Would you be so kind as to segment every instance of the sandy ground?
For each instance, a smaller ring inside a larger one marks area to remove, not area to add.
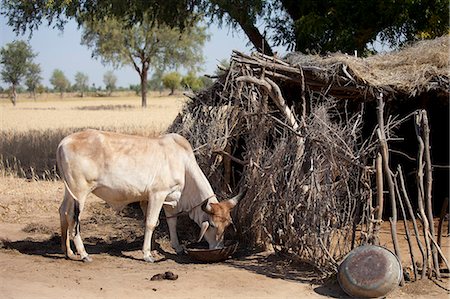
[[[59,223],[58,208],[63,192],[62,183],[43,181],[38,182],[0,176],[0,298],[188,298],[323,298],[327,297],[342,298],[346,297],[334,279],[320,285],[307,280],[308,271],[268,253],[255,253],[239,250],[233,258],[221,263],[211,264],[198,263],[186,256],[176,256],[167,245],[168,241],[164,231],[163,219],[157,237],[157,253],[160,258],[158,262],[151,264],[145,263],[142,259],[141,249],[143,236],[142,221],[134,208],[117,215],[101,201],[93,197],[88,200],[85,212],[82,217],[82,233],[85,244],[94,261],[88,264],[66,260],[62,254],[59,244]],[[448,288],[449,279],[436,283],[426,280],[411,284],[395,291],[387,298],[449,298]],[[152,275],[171,271],[179,276],[177,280],[151,281]],[[445,237],[446,249],[448,253],[448,237]]]

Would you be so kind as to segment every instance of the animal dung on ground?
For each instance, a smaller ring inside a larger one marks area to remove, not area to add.
[[[152,276],[150,280],[152,281],[159,280],[176,280],[178,279],[178,275],[173,273],[174,272],[168,271],[164,273],[162,273],[156,274]]]

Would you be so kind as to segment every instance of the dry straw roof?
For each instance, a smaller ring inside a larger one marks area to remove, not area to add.
[[[383,91],[384,95],[415,97],[425,92],[434,91],[448,99],[449,93],[449,36],[448,35],[432,40],[421,41],[398,51],[361,58],[338,53],[324,57],[316,55],[305,55],[297,53],[289,53],[285,59],[291,66],[301,66],[305,74],[306,85],[315,86],[333,85],[331,92],[338,96],[364,96],[367,100],[373,97],[375,91]]]

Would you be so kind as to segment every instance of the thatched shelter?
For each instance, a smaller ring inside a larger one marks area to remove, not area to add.
[[[399,163],[408,162],[406,174],[422,166],[422,155],[418,155],[417,141],[431,139],[431,156],[435,164],[448,165],[449,41],[447,36],[431,41],[423,41],[397,52],[361,58],[340,54],[333,54],[326,57],[293,53],[282,59],[256,53],[250,56],[234,51],[230,66],[212,87],[195,95],[187,105],[169,130],[183,135],[192,143],[199,163],[218,194],[224,196],[244,187],[248,192],[240,203],[235,215],[240,239],[249,247],[268,246],[314,266],[326,276],[335,272],[338,261],[355,246],[364,243],[376,243],[379,224],[383,216],[383,188],[380,184],[384,172],[387,194],[384,212],[397,220],[396,203],[404,200],[396,192],[402,172],[393,173]],[[417,124],[407,122],[416,109],[426,109],[430,120],[431,136],[422,134],[421,119],[416,113]],[[440,205],[443,196],[448,195],[448,183],[439,192],[435,205]],[[424,265],[431,264],[431,253],[424,256]],[[427,195],[432,192],[427,179],[424,189]],[[435,190],[439,190],[439,178],[434,174]],[[382,170],[375,162],[378,155],[383,163]],[[431,169],[430,160],[423,160],[424,164]],[[444,169],[443,175],[448,177],[448,168]],[[421,202],[412,206],[421,208]],[[395,136],[407,138],[401,141]]]

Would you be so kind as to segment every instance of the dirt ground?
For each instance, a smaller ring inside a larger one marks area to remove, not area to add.
[[[135,210],[128,210],[118,215],[97,198],[91,197],[82,216],[82,235],[87,249],[94,261],[88,264],[65,259],[60,249],[58,208],[63,194],[63,186],[60,182],[34,181],[0,176],[0,298],[176,298],[322,298],[326,297],[341,298],[347,297],[335,280],[329,280],[322,285],[314,283],[307,278],[309,270],[299,267],[268,253],[255,253],[239,250],[233,258],[221,263],[209,264],[199,263],[186,256],[176,256],[168,245],[168,236],[163,233],[165,220],[161,221],[161,230],[157,235],[157,254],[160,258],[156,263],[148,264],[143,261],[141,250],[143,235],[142,220]],[[449,298],[449,279],[436,283],[426,280],[408,284],[390,294],[387,298]],[[151,281],[152,275],[171,271],[179,276],[177,280]],[[443,248],[448,254],[448,236]]]

